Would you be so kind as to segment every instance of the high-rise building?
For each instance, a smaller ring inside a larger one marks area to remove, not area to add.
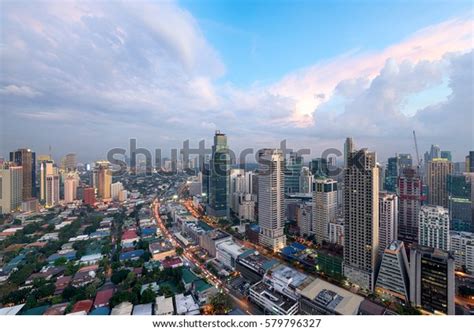
[[[422,193],[423,187],[422,181],[420,177],[413,168],[404,168],[401,175],[398,179],[398,188],[397,188],[399,200],[398,204],[399,208],[398,213],[398,239],[403,241],[409,244],[418,243],[418,219],[423,197]]]
[[[313,226],[315,234],[315,238],[318,244],[322,244],[323,242],[328,240],[329,234],[329,223],[334,221],[336,219],[337,209],[337,181],[329,178],[323,179],[324,178],[315,179],[313,194],[313,220],[314,224]]]
[[[251,171],[247,171],[246,173],[245,171],[245,193],[250,194],[255,194],[253,191],[254,181],[255,177],[255,173]]]
[[[474,151],[470,151],[468,155],[467,154],[465,161],[466,159],[466,172],[473,173],[474,171]]]
[[[245,173],[244,169],[231,169],[230,172],[230,194],[237,193],[245,193],[246,186],[245,183]]]
[[[258,156],[259,160],[258,191],[258,216],[260,229],[259,240],[260,244],[275,251],[281,250],[286,244],[286,237],[284,233],[285,212],[284,197],[284,158],[281,150],[277,149],[264,149],[259,151]]]
[[[373,291],[375,283],[375,274],[378,261],[378,250],[379,240],[378,236],[379,208],[379,168],[376,162],[376,156],[374,152],[370,152],[366,148],[348,153],[347,166],[344,171],[344,212],[345,224],[344,229],[345,233],[344,252],[344,276],[352,283],[358,285],[362,288],[368,290]]]
[[[96,202],[95,195],[95,188],[91,187],[87,187],[83,189],[83,201],[85,205],[94,206],[95,202]]]
[[[46,178],[46,185],[45,206],[48,207],[52,207],[58,204],[60,199],[60,179],[59,175],[55,174],[51,174],[53,175],[47,175]]]
[[[430,154],[430,160],[437,159],[437,158],[441,158],[441,151],[439,146],[437,145],[431,145]]]
[[[301,203],[301,204],[297,206],[296,219],[299,230],[300,235],[310,235],[314,233],[313,224],[313,215],[312,208],[311,204],[305,203]]]
[[[441,206],[448,208],[447,180],[447,176],[453,172],[453,163],[446,159],[434,158],[428,163],[427,176],[427,182],[429,191],[428,198],[429,204]]]
[[[410,251],[410,300],[413,306],[419,307],[428,312],[455,315],[455,302],[454,304],[455,290],[454,258],[450,252],[425,246],[414,245]]]
[[[64,167],[63,169],[68,172],[72,172],[77,170],[77,165],[76,154],[74,153],[68,153],[64,158]]]
[[[393,240],[384,250],[381,264],[376,283],[375,292],[383,297],[396,298],[405,302],[409,302],[409,289],[410,285],[409,278],[409,265],[403,241]]]
[[[469,273],[474,274],[474,233],[470,232],[466,232],[450,231],[450,249],[454,256],[456,269],[463,270],[467,271]]]
[[[411,154],[400,154],[398,155],[399,167],[399,175],[401,174],[403,169],[408,168],[413,166],[413,162]]]
[[[393,157],[388,158],[387,165],[385,172],[385,176],[384,189],[389,192],[396,192],[397,179],[399,174],[399,159],[397,156]]]
[[[122,183],[120,182],[116,182],[111,184],[111,198],[114,200],[119,200],[119,197],[120,193],[124,188]]]
[[[446,250],[449,250],[449,215],[448,210],[440,206],[425,205],[427,206],[421,206],[419,220],[419,244],[425,246]]]
[[[347,137],[344,144],[344,168],[347,168],[348,166],[348,161],[350,154],[355,148],[352,138],[348,137]]]
[[[52,160],[45,160],[40,163],[40,201],[44,202],[46,199],[46,178],[48,175],[52,175],[57,174],[57,170],[54,166],[54,164]]]
[[[13,163],[3,163],[0,167],[0,214],[5,214],[10,213],[20,208],[22,202],[23,194],[23,170],[22,166],[18,166]]]
[[[207,210],[209,215],[219,218],[225,218],[229,217],[229,206],[230,200],[229,196],[230,190],[230,180],[229,176],[230,168],[230,155],[228,150],[227,139],[226,135],[217,130],[214,136],[214,144],[212,148],[212,157],[210,161],[209,193],[209,202]]]
[[[76,200],[77,198],[77,189],[79,185],[79,178],[78,174],[74,172],[71,172],[67,174],[66,173],[66,177],[64,181],[64,199],[66,203],[70,203]]]
[[[309,166],[310,171],[314,178],[325,178],[329,176],[329,172],[328,163],[326,158],[315,158],[310,161]]]
[[[440,153],[440,157],[446,159],[451,162],[452,162],[452,156],[451,151],[441,151]]]
[[[98,198],[105,199],[111,199],[111,195],[112,173],[110,167],[110,163],[107,161],[96,161],[95,172],[96,179],[94,184],[97,189],[97,194]]]
[[[474,230],[472,207],[471,197],[472,191],[471,187],[473,178],[470,173],[466,173],[462,174],[448,174],[447,179],[448,207],[451,223],[451,230],[473,232]]]
[[[285,193],[296,193],[300,192],[300,176],[303,165],[303,157],[292,151],[286,161],[286,166],[284,172],[285,180],[284,178],[285,186]]]
[[[18,149],[18,150],[14,152],[10,152],[10,162],[14,162],[17,166],[22,166],[23,172],[23,186],[22,195],[23,201],[36,196],[36,153],[28,149],[22,149]]]
[[[312,193],[313,182],[313,178],[314,178],[310,171],[308,167],[302,167],[300,175],[300,192],[303,193],[308,194]]]
[[[380,192],[379,197],[379,253],[381,257],[385,250],[397,237],[398,229],[398,198],[396,194],[392,194],[387,192]]]

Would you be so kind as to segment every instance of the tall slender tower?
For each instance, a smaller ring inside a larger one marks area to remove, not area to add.
[[[379,195],[379,255],[382,256],[385,250],[397,237],[398,215],[398,198],[396,194],[392,194],[385,192],[380,192]]]
[[[212,157],[210,161],[209,188],[209,198],[208,213],[212,216],[220,218],[229,218],[229,212],[230,176],[230,155],[228,150],[227,139],[226,135],[217,130],[214,137],[214,144],[212,148]]]
[[[448,208],[447,178],[448,174],[452,174],[453,170],[453,163],[446,159],[436,158],[431,160],[428,164],[427,178],[427,182],[429,190],[428,198],[429,204],[441,206]]]
[[[18,209],[21,205],[22,200],[23,184],[23,170],[21,166],[17,166],[13,163],[7,163],[0,165],[0,215],[12,212]]]
[[[398,222],[398,240],[402,240],[406,244],[414,244],[418,243],[418,219],[422,201],[423,199],[423,186],[421,178],[416,172],[414,168],[404,168],[402,174],[398,179],[397,191],[399,199]]]
[[[36,153],[28,149],[22,148],[14,152],[10,152],[10,161],[15,163],[19,166],[22,166],[23,172],[23,187],[22,194],[23,200],[26,200],[36,196]]]
[[[315,237],[318,244],[322,244],[323,241],[328,240],[328,233],[329,223],[336,220],[337,206],[337,181],[330,179],[324,179],[320,178],[315,180],[313,195],[313,214]]]
[[[98,197],[104,199],[111,199],[111,194],[112,174],[110,168],[110,163],[107,161],[97,161],[96,164],[95,175],[96,173],[96,179],[94,183],[96,185]]]
[[[260,244],[275,251],[281,250],[286,244],[286,237],[284,233],[284,171],[284,159],[282,151],[278,149],[264,149],[259,151],[258,155],[259,161],[258,190],[258,212],[260,231],[259,240]]]
[[[358,151],[353,151],[348,154],[347,165],[344,175],[344,209],[345,223],[344,230],[345,234],[344,253],[344,274],[350,282],[357,285],[366,290],[373,291],[375,280],[375,270],[378,262],[379,230],[378,226],[379,216],[379,168],[376,162],[376,156],[374,152],[370,152],[366,149],[362,149]]]

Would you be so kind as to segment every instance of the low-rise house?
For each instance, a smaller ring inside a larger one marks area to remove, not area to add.
[[[165,296],[160,296],[155,299],[155,310],[154,315],[173,315],[174,313],[173,298],[171,297],[166,298]]]
[[[70,283],[72,280],[72,276],[61,276],[63,277],[58,277],[55,283],[55,290],[54,295],[61,295],[64,290]]]
[[[191,289],[194,281],[196,281],[199,277],[194,274],[190,269],[186,268],[182,270],[182,278],[181,280],[186,291],[192,290]]]
[[[136,233],[136,230],[134,229],[129,229],[125,231],[124,231],[122,235],[122,239],[121,243],[123,247],[132,247],[136,241],[137,242],[139,239],[139,238]]]
[[[201,305],[209,302],[209,299],[214,295],[218,293],[218,289],[215,287],[206,282],[202,279],[198,279],[194,281],[192,289],[195,296],[198,301]]]
[[[69,304],[66,302],[67,303],[62,303],[53,305],[46,310],[43,315],[64,315],[65,311]]]
[[[93,301],[91,300],[81,300],[77,302],[76,302],[73,307],[71,311],[71,313],[79,313],[84,312],[87,314],[91,309],[93,305]]]
[[[199,305],[195,302],[194,298],[190,295],[179,294],[175,296],[176,312],[177,315],[199,315],[200,311]]]
[[[159,290],[159,285],[155,282],[151,282],[153,283],[144,284],[141,286],[141,290],[140,293],[142,294],[145,290],[150,289],[156,294],[157,294]]]
[[[74,276],[71,284],[75,287],[79,287],[84,286],[91,283],[95,280],[98,267],[97,265],[92,265],[90,266],[82,267]]]
[[[171,257],[173,258],[168,258],[164,260],[162,260],[162,264],[163,268],[174,268],[181,267],[183,266],[183,262],[181,258],[179,257]]]
[[[97,308],[104,307],[109,305],[109,301],[112,297],[114,293],[114,288],[110,288],[98,291],[95,297],[94,303],[94,307]]]
[[[65,269],[64,267],[50,267],[37,273],[34,273],[29,276],[25,282],[25,285],[29,285],[33,283],[36,279],[43,279],[47,281],[51,280],[54,277],[56,277],[64,273]]]
[[[56,260],[64,258],[68,261],[71,261],[76,259],[76,251],[69,251],[61,254],[59,253],[55,253],[49,256],[47,260],[50,263],[54,263]]]
[[[103,257],[103,255],[99,253],[95,254],[91,254],[82,256],[79,262],[80,264],[91,265],[97,264]]]
[[[152,315],[152,304],[150,303],[148,304],[144,304],[136,305],[133,307],[133,311],[132,315]]]
[[[153,260],[158,260],[160,261],[168,257],[174,256],[176,254],[175,252],[175,248],[172,243],[167,240],[159,240],[159,241],[151,243],[149,246],[149,250],[152,256]]]
[[[144,250],[142,249],[138,249],[140,250],[135,250],[121,253],[119,259],[121,260],[119,261],[133,260],[137,260],[144,254]]]
[[[111,315],[130,315],[132,314],[133,306],[134,305],[129,302],[122,302],[113,308],[111,312]]]

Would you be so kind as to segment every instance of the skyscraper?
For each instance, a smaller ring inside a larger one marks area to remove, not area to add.
[[[348,164],[348,160],[351,152],[354,150],[355,146],[354,146],[352,138],[348,137],[347,137],[344,144],[344,168],[347,168]]]
[[[21,166],[18,166],[13,163],[3,163],[0,167],[0,214],[4,214],[12,212],[16,210],[21,206],[23,194],[23,170]]]
[[[451,151],[441,151],[440,153],[440,157],[452,162],[452,156]]]
[[[473,173],[474,171],[474,151],[470,151],[468,155],[466,157],[466,172]]]
[[[292,151],[286,161],[286,166],[284,172],[285,180],[284,178],[285,186],[285,193],[296,193],[300,192],[300,176],[303,165],[303,157]]]
[[[409,244],[418,243],[418,221],[419,213],[423,196],[422,195],[423,186],[421,178],[419,176],[413,168],[404,168],[402,174],[398,179],[398,194],[399,200],[398,204],[399,208],[398,213],[398,239],[403,241]]]
[[[45,160],[40,163],[40,201],[44,202],[46,199],[46,176],[55,174],[55,169],[53,161],[49,160]]]
[[[64,199],[66,203],[70,203],[77,199],[77,189],[79,185],[79,178],[77,174],[78,173],[71,172],[66,175],[66,177],[64,181]]]
[[[329,178],[325,179],[320,178],[315,180],[313,195],[313,217],[315,238],[318,244],[322,244],[323,242],[328,240],[329,223],[335,221],[337,212],[337,181]]]
[[[437,158],[441,158],[441,154],[440,147],[437,145],[431,145],[430,154],[430,160],[436,159]]]
[[[278,251],[286,245],[286,237],[284,233],[284,217],[285,213],[284,206],[284,158],[281,150],[277,149],[264,149],[259,151],[258,155],[259,161],[258,190],[258,214],[260,230],[259,239],[260,244],[273,250]]]
[[[19,166],[22,166],[23,172],[23,183],[22,196],[23,200],[26,200],[36,196],[36,153],[28,149],[24,149],[19,149],[14,152],[10,152],[10,161],[15,163]]]
[[[68,172],[71,172],[76,170],[77,169],[77,165],[76,154],[74,153],[70,153],[66,155],[64,159],[64,170]]]
[[[446,250],[450,250],[449,239],[449,215],[448,210],[440,206],[435,206],[429,205],[427,206],[422,206],[420,211],[419,224],[419,244],[425,246]]]
[[[397,180],[399,173],[399,160],[397,156],[393,157],[388,158],[387,165],[385,173],[385,176],[384,189],[389,192],[396,192],[396,188]]]
[[[411,167],[413,166],[413,162],[411,154],[400,154],[398,155],[399,167],[399,175],[400,175],[403,169],[406,168]]]
[[[377,278],[375,292],[382,296],[393,297],[397,298],[402,301],[407,302],[409,301],[409,289],[410,285],[409,278],[409,265],[403,241],[394,240],[384,249],[380,269]]]
[[[474,232],[474,229],[471,197],[472,193],[472,186],[473,176],[469,173],[462,174],[449,174],[447,178],[448,208],[451,222],[450,229],[457,231],[463,231]]]
[[[300,192],[303,193],[307,194],[312,193],[313,181],[314,178],[311,173],[308,167],[302,167],[300,175]]]
[[[447,176],[453,172],[453,163],[446,159],[436,158],[431,160],[428,164],[427,175],[427,182],[429,191],[428,198],[429,204],[441,206],[448,208],[447,180]]]
[[[94,184],[97,189],[97,196],[102,199],[111,199],[111,195],[112,173],[110,167],[110,163],[107,161],[96,161],[95,172],[96,179],[94,182]]]
[[[379,231],[378,227],[379,217],[379,168],[376,162],[376,156],[374,152],[370,152],[366,149],[362,149],[358,151],[353,151],[349,153],[347,161],[347,166],[344,171],[344,208],[345,224],[344,229],[345,233],[344,254],[344,274],[351,283],[358,285],[362,288],[373,291],[375,283],[375,270],[378,259]]]
[[[212,157],[210,161],[209,193],[209,204],[207,210],[209,215],[220,218],[225,218],[229,217],[229,207],[230,179],[229,175],[230,169],[230,155],[228,151],[227,138],[225,134],[217,130],[214,136],[214,144],[212,148]]]
[[[380,255],[381,257],[385,250],[397,237],[398,217],[398,199],[397,195],[385,192],[380,192],[379,197],[379,248]]]
[[[310,171],[314,177],[315,178],[325,178],[329,176],[329,172],[328,163],[326,158],[315,158],[310,161],[309,165]]]
[[[60,180],[59,175],[56,174],[46,175],[46,185],[45,206],[48,207],[52,207],[58,204],[59,203],[60,195]]]
[[[421,308],[432,313],[439,313],[451,315],[455,315],[455,303],[454,305],[455,289],[454,258],[449,252],[425,246],[414,245],[410,251],[410,300],[413,305]]]

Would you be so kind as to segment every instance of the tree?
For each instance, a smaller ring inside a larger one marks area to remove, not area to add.
[[[165,285],[160,286],[160,291],[159,289],[160,294],[166,297],[170,297],[174,295],[174,293],[172,289],[169,285],[165,284]]]
[[[182,255],[184,251],[182,247],[177,247],[175,250],[176,254],[180,256]]]
[[[223,292],[219,292],[210,298],[210,305],[212,306],[213,312],[216,315],[222,315],[226,314],[232,309],[232,305],[231,300],[229,295]]]
[[[154,301],[156,297],[156,295],[154,291],[151,287],[149,287],[142,292],[140,302],[143,304],[150,303]]]
[[[62,266],[66,264],[67,262],[67,258],[63,257],[61,257],[59,258],[54,261],[54,265],[57,266]]]
[[[130,273],[130,271],[126,269],[121,269],[121,270],[114,272],[111,277],[111,281],[116,285],[121,283],[126,279],[128,274]]]

